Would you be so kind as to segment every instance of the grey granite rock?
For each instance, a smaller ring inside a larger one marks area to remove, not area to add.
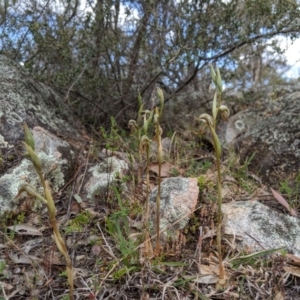
[[[23,131],[21,126],[25,120],[29,127],[40,126],[52,133],[59,134],[66,137],[73,138],[81,138],[80,130],[83,130],[83,126],[72,116],[67,104],[63,100],[63,95],[51,87],[33,80],[31,76],[25,72],[23,68],[3,55],[0,55],[0,103],[0,118],[1,122],[0,133],[0,147],[11,147],[17,142],[23,139]]]
[[[298,218],[276,212],[261,203],[257,201],[237,201],[239,202],[234,202],[223,204],[222,209],[224,216],[224,229],[225,233],[234,237],[243,239],[237,244],[240,250],[246,249],[245,250],[253,252],[278,248],[284,246],[288,251],[300,256],[300,221]]]
[[[199,191],[197,180],[196,178],[190,178],[172,177],[164,180],[161,185],[160,216],[160,227],[162,240],[176,240],[178,235],[179,230],[183,229],[188,223],[190,214],[192,214],[196,207]],[[149,198],[150,212],[150,229],[154,235],[156,231],[155,221],[156,219],[156,201],[158,190],[157,186],[151,193]]]
[[[94,165],[88,169],[88,179],[85,185],[84,189],[87,196],[86,196],[89,201],[93,202],[95,201],[95,197],[99,196],[103,196],[107,191],[115,182],[118,178],[122,178],[128,171],[129,167],[125,161],[114,156],[112,156],[104,159],[102,163]]]
[[[73,177],[76,169],[76,154],[83,149],[87,140],[84,128],[76,119],[70,111],[67,104],[63,101],[64,96],[53,88],[36,81],[28,74],[24,70],[21,66],[0,54],[0,120],[1,124],[0,129],[0,153],[1,157],[0,172],[0,215],[2,215],[8,210],[14,209],[17,204],[15,197],[18,192],[18,186],[25,182],[31,183],[39,189],[36,173],[30,162],[23,158],[24,148],[22,143],[24,136],[22,125],[25,121],[28,126],[33,132],[36,143],[36,149],[38,154],[42,161],[43,168],[54,192],[58,191],[61,187]]]
[[[35,142],[35,146],[36,152],[41,160],[45,177],[50,183],[53,192],[58,192],[58,190],[64,186],[68,179],[67,175],[73,172],[74,166],[75,154],[71,146],[65,141],[57,137],[41,127],[35,127],[32,131]],[[43,195],[43,191],[38,176],[31,162],[23,157],[16,166],[10,168],[8,172],[0,177],[0,217],[6,212],[13,210],[18,204],[18,200],[14,197],[18,194],[18,190],[21,184],[28,183],[34,186]]]
[[[240,155],[242,164],[255,154],[248,168],[262,178],[263,183],[268,184],[274,187],[278,187],[283,180],[294,181],[299,173],[300,167],[300,90],[296,88],[267,93],[263,99],[257,104],[233,116],[229,120],[225,133],[225,143],[229,147],[233,147]]]

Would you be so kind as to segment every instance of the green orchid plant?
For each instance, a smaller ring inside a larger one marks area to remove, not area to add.
[[[29,195],[35,197],[41,201],[47,206],[50,223],[52,227],[53,231],[54,239],[58,249],[65,258],[66,262],[66,271],[68,280],[69,290],[69,299],[72,300],[74,299],[74,288],[73,271],[72,262],[68,253],[67,248],[65,242],[60,234],[59,227],[56,221],[56,208],[51,193],[49,182],[45,180],[42,170],[42,163],[40,159],[35,151],[35,144],[33,136],[28,127],[26,123],[24,123],[25,140],[24,144],[26,151],[24,155],[25,158],[31,161],[38,175],[44,191],[44,196],[40,195],[37,191],[35,187],[27,183],[24,184],[19,187],[19,192],[17,198],[21,193],[25,192]]]
[[[149,201],[150,179],[149,171],[150,157],[150,152],[151,140],[148,136],[148,131],[151,124],[153,120],[153,110],[144,110],[144,104],[140,95],[138,97],[138,104],[139,108],[137,118],[136,120],[130,120],[128,125],[132,132],[136,134],[136,136],[138,143],[138,184],[140,184],[142,180],[142,156],[144,152],[146,155],[146,184],[147,188],[146,190],[145,213],[144,219],[145,235],[145,239],[144,246],[145,244],[144,255],[148,259],[152,254],[152,246],[150,240],[148,221],[149,221]]]
[[[214,69],[213,66],[210,66],[211,77],[216,89],[213,100],[212,109],[212,116],[205,113],[200,115],[198,119],[203,123],[203,125],[200,130],[200,134],[204,132],[208,129],[212,136],[213,145],[215,153],[215,160],[217,171],[217,178],[218,198],[217,221],[217,242],[219,265],[219,278],[224,281],[225,277],[225,270],[222,257],[221,239],[222,239],[221,231],[222,219],[222,192],[221,169],[221,161],[222,149],[220,141],[216,132],[217,115],[220,114],[221,118],[227,121],[229,117],[230,113],[228,107],[222,104],[222,99],[223,85],[219,69],[218,68]]]
[[[145,110],[144,109],[144,104],[140,95],[138,97],[138,106],[139,106],[137,118],[136,120],[130,120],[128,123],[128,127],[132,130],[130,131],[137,135],[136,136],[138,143],[138,183],[141,183],[142,174],[142,154],[144,150],[144,146],[143,146],[145,138],[146,137],[148,137],[148,130],[150,126],[153,119],[153,111]]]

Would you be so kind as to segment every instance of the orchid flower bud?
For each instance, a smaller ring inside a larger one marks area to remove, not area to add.
[[[25,139],[25,143],[33,149],[31,150],[35,150],[35,144],[33,136],[26,123],[27,122],[24,122],[23,127],[24,127]]]
[[[213,127],[214,122],[212,117],[208,114],[204,113],[205,114],[201,114],[199,118],[197,119],[205,123],[206,126]]]
[[[219,109],[221,118],[225,121],[228,121],[230,114],[230,112],[227,106],[223,105],[221,105]]]

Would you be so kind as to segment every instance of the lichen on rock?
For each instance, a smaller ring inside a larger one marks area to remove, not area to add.
[[[300,239],[299,235],[300,227],[300,221],[298,218],[276,212],[268,207],[257,201],[236,201],[238,202],[225,203],[222,208],[224,215],[224,228],[225,234],[242,237],[242,241],[238,245],[239,250],[246,250],[253,252],[284,247],[290,252],[294,253],[296,255],[300,255]]]
[[[234,147],[241,157],[242,164],[254,155],[249,167],[250,170],[261,177],[263,182],[277,188],[280,182],[287,180],[293,181],[299,173],[300,167],[300,135],[299,131],[300,125],[300,120],[299,116],[300,108],[300,92],[297,90],[290,89],[283,92],[283,95],[275,99],[267,94],[265,99],[260,103],[259,107],[251,107],[231,117],[228,123],[225,135],[225,142],[228,147]]]
[[[36,81],[17,64],[3,55],[0,55],[0,87],[1,91],[0,98],[1,103],[0,110],[0,152],[1,156],[0,175],[0,215],[9,210],[13,209],[17,203],[15,197],[18,193],[18,185],[27,182],[39,188],[39,182],[35,171],[28,161],[25,160],[22,155],[24,150],[22,143],[24,139],[23,126],[24,121],[33,132],[36,145],[36,151],[41,159],[43,164],[43,169],[46,179],[50,181],[52,190],[56,192],[67,182],[73,177],[76,167],[76,151],[84,147],[86,140],[83,136],[84,128],[76,119],[63,99],[63,95],[58,91],[51,87]]]
[[[99,164],[93,166],[88,170],[89,178],[86,183],[84,189],[87,195],[87,199],[90,201],[95,201],[95,197],[99,196],[104,194],[111,185],[113,185],[118,176],[121,178],[129,169],[127,162],[126,162],[113,156],[111,157],[105,158],[103,162]]]
[[[42,162],[43,171],[46,179],[50,182],[52,191],[57,193],[61,187],[66,183],[66,174],[68,169],[73,168],[72,166],[74,158],[72,154],[71,146],[64,141],[58,138],[41,128],[35,128],[33,131],[37,153]],[[13,210],[15,205],[17,205],[18,201],[15,197],[18,193],[19,188],[23,183],[28,183],[36,187],[39,192],[43,193],[40,181],[36,172],[31,162],[24,157],[18,165],[10,169],[10,171],[0,177],[0,216],[7,211]],[[59,152],[59,147],[65,149],[65,153],[69,152],[69,156],[65,157]]]

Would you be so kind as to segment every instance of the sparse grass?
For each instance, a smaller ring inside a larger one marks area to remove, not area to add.
[[[121,199],[121,195],[117,189],[113,188],[114,193],[117,199],[118,209],[116,210],[106,218],[106,229],[109,234],[114,240],[116,244],[116,248],[120,251],[122,259],[126,266],[136,265],[138,261],[138,252],[136,248],[140,243],[142,239],[135,238],[137,239],[131,238],[130,224],[129,223],[130,208],[125,206],[123,203],[123,199]]]
[[[179,168],[174,167],[172,169],[171,167],[170,173],[171,177],[176,177],[180,175],[180,173],[178,169]]]
[[[6,276],[4,275],[4,271],[6,267],[6,263],[5,260],[0,260],[0,280],[5,278]]]
[[[249,158],[245,160],[243,164],[241,166],[240,163],[239,157],[234,151],[230,150],[228,159],[227,160],[227,165],[226,172],[235,178],[243,190],[245,190],[248,194],[252,194],[257,187],[255,182],[253,180],[249,175],[248,170],[248,168],[251,162],[255,155],[255,153]]]
[[[190,159],[190,162],[185,174],[186,177],[196,177],[200,174],[206,173],[208,169],[212,166],[212,164],[211,162],[207,160],[199,161],[192,159]]]
[[[295,181],[291,183],[287,180],[280,182],[280,190],[279,190],[286,199],[289,204],[291,208],[295,209],[299,209],[300,207],[299,195],[300,189],[299,191],[300,183],[300,172],[296,177]]]

